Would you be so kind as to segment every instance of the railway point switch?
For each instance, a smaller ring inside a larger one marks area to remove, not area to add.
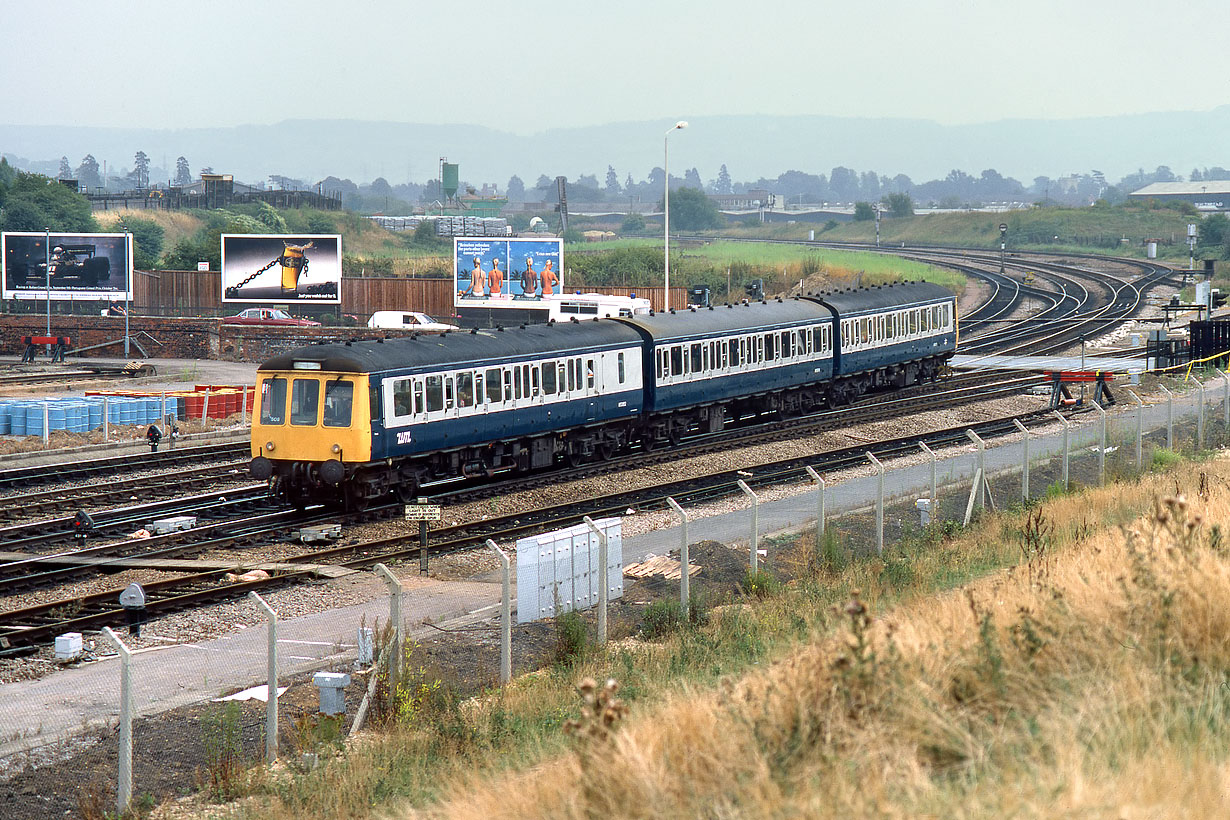
[[[191,529],[196,527],[197,517],[189,515],[180,515],[157,520],[151,523],[147,529],[154,534],[164,534]]]

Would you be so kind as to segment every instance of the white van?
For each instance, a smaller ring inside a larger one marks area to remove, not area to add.
[[[454,331],[460,328],[456,325],[438,322],[425,313],[405,311],[375,311],[367,323],[368,328],[379,329],[398,329],[434,332]]]

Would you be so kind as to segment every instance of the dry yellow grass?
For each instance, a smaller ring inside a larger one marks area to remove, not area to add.
[[[181,240],[190,237],[200,229],[203,223],[200,219],[188,213],[179,211],[122,209],[96,212],[95,217],[102,231],[111,231],[121,218],[138,218],[155,222],[163,228],[165,233],[163,247],[168,250]]]
[[[459,771],[443,791],[454,796],[430,808],[392,808],[391,817],[586,817],[1224,817],[1230,815],[1230,693],[1230,559],[1219,522],[1230,520],[1230,463],[1222,460],[1045,504],[1023,544],[1028,561],[944,596],[918,596],[875,618],[863,615],[856,599],[838,616],[840,632],[815,635],[782,660],[713,691],[682,688],[655,708],[643,703],[608,742],[559,755],[527,771]],[[1149,511],[1129,526],[1105,528],[1130,510]]]

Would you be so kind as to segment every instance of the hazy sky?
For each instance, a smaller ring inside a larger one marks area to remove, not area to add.
[[[549,128],[706,115],[759,113],[922,118],[950,125],[1017,118],[1063,118],[1174,110],[1206,110],[1229,102],[1230,52],[1222,42],[1230,24],[1230,3],[1225,0],[979,0],[809,0],[616,1],[604,2],[429,0],[424,2],[172,0],[4,2],[4,48],[0,50],[0,122],[168,128],[277,122],[289,118],[348,118],[427,123],[476,123],[527,135]]]

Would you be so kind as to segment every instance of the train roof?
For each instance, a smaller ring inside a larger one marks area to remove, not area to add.
[[[613,320],[640,328],[657,342],[719,334],[750,332],[778,327],[832,319],[832,314],[814,301],[790,299],[782,301],[753,302],[711,307],[690,307],[684,310],[618,318]]]
[[[561,353],[578,353],[588,350],[641,344],[641,336],[634,330],[611,320],[583,321],[532,325],[503,329],[427,334],[378,340],[368,340],[305,346],[271,358],[260,366],[259,370],[294,370],[296,362],[319,362],[321,371],[366,373],[445,365],[474,364],[515,359],[524,356]]]
[[[811,293],[807,297],[833,307],[840,315],[855,314],[953,299],[953,293],[944,287],[931,283],[922,281],[897,283],[882,286]]]

